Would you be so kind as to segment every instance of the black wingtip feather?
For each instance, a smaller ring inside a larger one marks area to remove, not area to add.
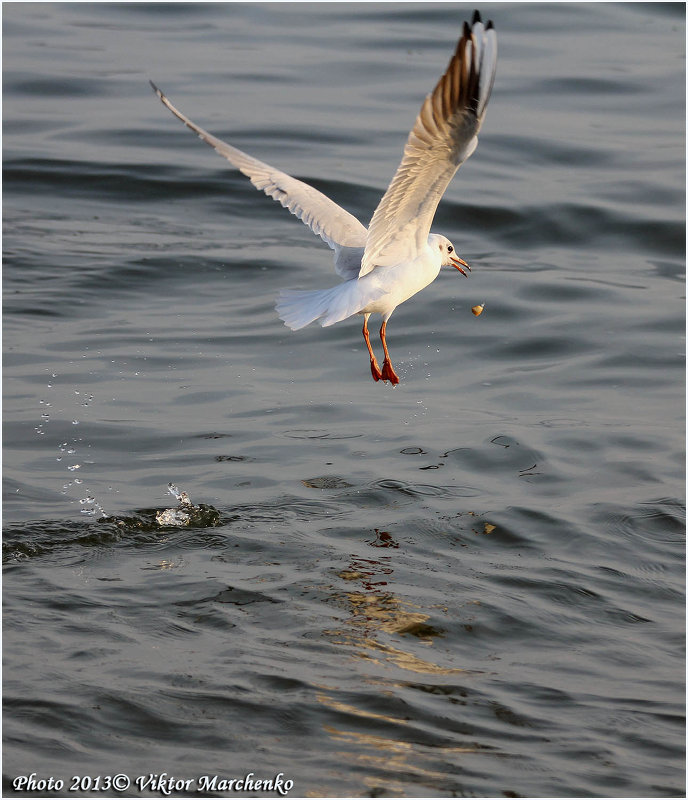
[[[155,85],[153,81],[149,79],[149,82],[153,90],[158,96],[160,99],[164,96],[161,90]]]
[[[479,11],[476,9],[473,14],[471,25],[475,25],[477,23],[481,23],[482,19]],[[494,29],[494,25],[492,20],[488,20],[488,21],[485,25],[485,30]]]

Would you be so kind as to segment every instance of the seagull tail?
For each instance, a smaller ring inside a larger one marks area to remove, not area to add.
[[[361,292],[361,283],[354,279],[324,290],[314,291],[285,290],[280,293],[276,306],[277,313],[288,328],[298,330],[317,320],[324,326],[328,326],[347,318],[359,312],[372,300],[377,298],[381,292]]]
[[[277,313],[286,326],[294,330],[300,329],[315,321],[327,316],[341,286],[336,286],[330,289],[315,291],[283,290],[280,294],[276,306]]]

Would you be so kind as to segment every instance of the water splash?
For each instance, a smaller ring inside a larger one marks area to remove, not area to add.
[[[96,498],[88,494],[86,497],[79,500],[80,505],[87,506],[80,510],[82,514],[91,516],[106,517],[107,515],[105,511]]]
[[[176,485],[169,483],[167,489],[170,494],[179,502],[179,506],[175,509],[166,509],[156,512],[156,522],[162,526],[175,526],[179,527],[189,525],[193,514],[197,509],[193,505],[188,494],[184,491],[180,491]]]
[[[188,494],[184,491],[180,491],[176,485],[169,483],[167,488],[169,493],[173,496],[179,501],[181,505],[185,506],[189,506],[193,507],[193,504],[192,504]]]
[[[92,516],[106,517],[107,513],[89,488],[84,485],[84,479],[75,477],[63,484],[61,493],[66,496],[75,485],[86,491],[86,496],[79,499],[80,513]],[[71,458],[65,466],[71,474],[86,469],[86,465],[94,463],[88,460],[77,462],[78,455],[77,451],[82,449],[82,437],[76,437],[68,441],[62,441],[57,444],[58,453],[55,457],[58,463],[62,463],[67,455]],[[56,401],[55,395],[60,389],[59,384],[56,389],[58,374],[51,372],[47,384],[51,399],[40,399],[39,403],[43,408],[40,414],[40,421],[34,431],[39,435],[45,435],[47,426],[51,420],[51,412],[47,410],[52,408]],[[64,413],[69,403],[77,403],[84,408],[88,408],[95,399],[95,394],[75,389],[70,392],[64,408],[59,408],[57,414]],[[72,425],[80,425],[82,420],[78,417],[74,417],[70,420]]]

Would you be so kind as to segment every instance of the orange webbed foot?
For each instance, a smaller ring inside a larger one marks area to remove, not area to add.
[[[382,380],[389,380],[393,385],[397,385],[400,381],[400,380],[393,368],[390,360],[384,359],[381,375]]]
[[[372,377],[377,383],[382,377],[382,373],[376,360],[371,360],[370,364]]]

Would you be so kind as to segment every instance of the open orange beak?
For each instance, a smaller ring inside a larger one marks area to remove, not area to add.
[[[472,271],[470,267],[464,260],[457,256],[450,256],[450,260],[452,261],[452,265],[458,270],[465,276],[467,277],[467,273],[462,268],[462,266],[467,268],[469,272]]]

